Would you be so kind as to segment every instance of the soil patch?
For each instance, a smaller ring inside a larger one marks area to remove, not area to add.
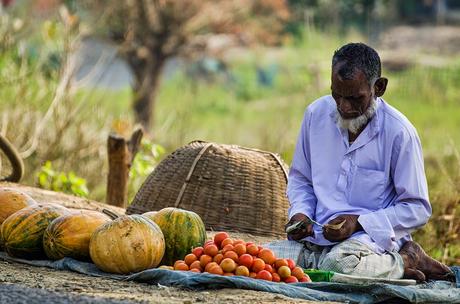
[[[1,261],[0,266],[0,303],[7,303],[104,303],[225,303],[317,303],[309,301],[289,298],[282,295],[264,292],[236,289],[230,289],[199,291],[190,291],[177,288],[134,282],[125,282],[104,278],[92,277],[68,271],[59,271],[51,269]]]

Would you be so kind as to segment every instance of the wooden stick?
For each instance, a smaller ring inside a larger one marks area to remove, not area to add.
[[[126,208],[127,204],[128,185],[129,175],[129,171],[135,156],[139,148],[143,134],[143,130],[139,126],[133,133],[128,141],[122,136],[113,133],[109,135],[108,142],[108,153],[109,169],[107,185],[107,189],[106,202],[110,205]]]

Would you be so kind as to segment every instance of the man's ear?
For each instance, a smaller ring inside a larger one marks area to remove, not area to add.
[[[374,85],[375,95],[376,97],[380,97],[384,95],[388,83],[388,79],[383,77],[381,77],[377,79]]]

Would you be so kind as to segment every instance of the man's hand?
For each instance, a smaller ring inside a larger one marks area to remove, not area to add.
[[[313,226],[310,222],[308,217],[305,215],[297,212],[285,226],[285,229],[289,226],[297,222],[302,221],[306,223],[302,227],[289,233],[288,234],[288,238],[297,241],[309,236],[313,236],[314,234],[313,230]]]
[[[339,224],[344,221],[346,221],[340,229],[336,229],[328,228],[326,224],[323,228],[323,234],[326,239],[330,241],[335,242],[342,241],[350,237],[354,232],[358,231],[363,230],[362,226],[358,223],[358,215],[341,215],[336,218],[330,221],[327,225],[335,225]]]

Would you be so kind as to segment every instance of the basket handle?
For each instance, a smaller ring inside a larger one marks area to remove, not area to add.
[[[174,205],[177,209],[180,204],[181,200],[185,192],[185,190],[189,182],[195,168],[198,162],[207,149],[213,145],[213,143],[209,142],[203,147],[194,160],[180,191]]]
[[[252,151],[271,155],[276,161],[282,169],[285,177],[286,183],[288,183],[288,173],[283,163],[278,154],[271,152],[258,149],[254,148],[250,148],[236,145],[230,145],[233,147],[250,151]],[[197,143],[206,143],[208,144],[202,149],[206,150],[207,149],[207,145],[212,144],[206,141],[200,140],[195,140],[191,142],[188,144]],[[198,161],[202,154],[201,155],[199,154],[197,158],[196,162]],[[192,170],[189,172],[190,176],[192,171],[193,173],[194,166],[192,166]],[[195,161],[193,165],[196,165]]]
[[[268,153],[275,159],[282,169],[283,170],[286,182],[287,184],[288,180],[288,173],[286,169],[283,165],[281,160],[277,154],[270,152],[266,152]]]
[[[283,171],[286,182],[287,184],[288,180],[288,173],[281,160],[279,156],[276,154],[275,153],[262,150],[253,148],[242,147],[240,146],[235,146],[241,149],[267,154],[271,155],[276,161],[279,165]]]

